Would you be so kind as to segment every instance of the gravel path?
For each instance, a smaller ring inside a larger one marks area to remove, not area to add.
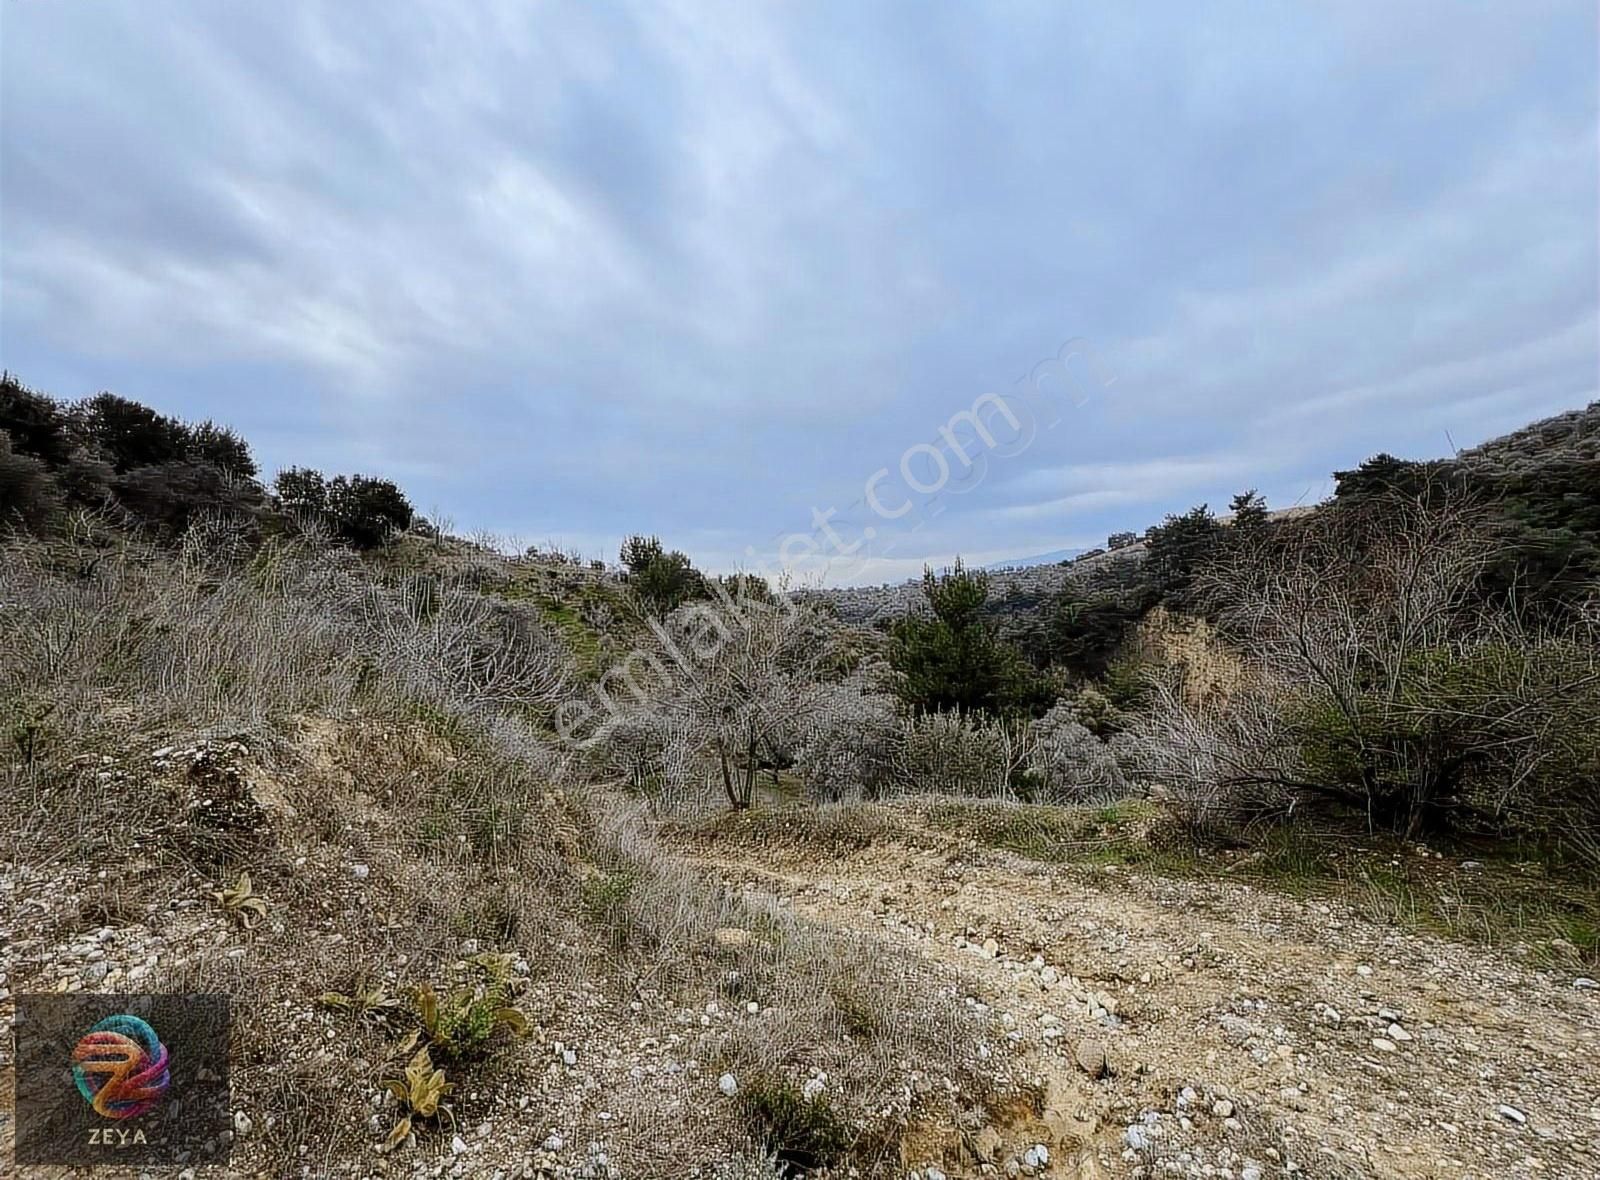
[[[933,839],[916,848],[894,843],[831,855],[809,847],[749,846],[712,837],[691,851],[735,887],[774,895],[803,915],[834,926],[884,932],[926,958],[959,969],[977,999],[998,1011],[1040,1088],[1041,1102],[980,1134],[927,1128],[925,1176],[1037,1173],[1050,1176],[1393,1177],[1592,1177],[1600,1175],[1600,994],[1567,977],[1542,973],[1478,948],[1371,925],[1323,902],[1297,900],[1240,884],[1172,880],[1119,870],[1049,866]]]

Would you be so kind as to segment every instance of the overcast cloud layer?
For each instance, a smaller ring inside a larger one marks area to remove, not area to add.
[[[1,362],[36,387],[74,398],[105,387],[188,417],[212,416],[244,431],[268,470],[295,463],[395,476],[422,509],[456,524],[613,557],[624,532],[655,531],[711,568],[770,564],[779,534],[812,529],[814,508],[861,525],[861,485],[986,391],[1002,392],[1074,338],[1087,375],[1059,424],[1017,455],[991,458],[980,486],[878,531],[882,560],[841,576],[879,581],[961,553],[978,562],[1083,545],[1254,485],[1276,506],[1325,494],[1329,472],[1380,450],[1434,456],[1597,397],[1597,27],[1591,0],[1561,4],[863,4],[171,3],[4,4]]]

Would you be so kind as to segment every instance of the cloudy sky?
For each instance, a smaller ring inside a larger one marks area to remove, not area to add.
[[[3,87],[0,361],[32,385],[69,398],[108,388],[186,417],[215,417],[244,431],[268,471],[293,463],[394,476],[423,510],[470,529],[612,556],[623,533],[653,531],[710,567],[769,566],[784,534],[812,532],[818,510],[847,538],[867,524],[861,489],[876,470],[893,505],[901,458],[986,392],[1004,393],[1048,357],[1070,359],[1058,419],[907,517],[876,521],[875,560],[828,566],[831,579],[879,581],[961,553],[978,563],[1081,545],[1255,485],[1277,506],[1325,494],[1330,472],[1378,451],[1435,456],[1597,397],[1597,23],[1593,2],[1306,4],[532,3],[459,0],[253,4],[8,0],[0,10]]]

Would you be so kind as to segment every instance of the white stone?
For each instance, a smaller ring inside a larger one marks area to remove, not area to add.
[[[1503,1104],[1497,1107],[1497,1113],[1505,1120],[1521,1125],[1527,1122],[1527,1116],[1519,1109]]]
[[[1372,1038],[1371,1045],[1373,1048],[1382,1052],[1395,1052],[1397,1048],[1396,1044],[1392,1041],[1384,1038]]]
[[[718,1085],[722,1093],[730,1097],[734,1096],[738,1090],[738,1085],[734,1076],[730,1073],[724,1073],[719,1079]]]
[[[1390,1040],[1403,1043],[1414,1040],[1414,1036],[1397,1023],[1391,1023],[1387,1030],[1387,1035]]]
[[[461,1155],[468,1151],[468,1144],[462,1139],[460,1135],[454,1135],[450,1144],[453,1155]]]

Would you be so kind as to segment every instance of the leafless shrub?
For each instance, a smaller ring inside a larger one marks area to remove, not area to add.
[[[638,785],[660,787],[677,802],[691,802],[694,793],[719,787],[726,802],[737,810],[752,805],[761,762],[795,746],[822,705],[816,679],[827,650],[817,642],[817,623],[810,609],[740,597],[715,603],[699,601],[681,607],[650,629],[650,638],[601,679],[597,692],[608,712],[599,730],[599,762]]]
[[[565,653],[530,610],[512,604],[494,602],[477,593],[428,578],[412,578],[395,592],[373,586],[363,597],[363,622],[375,655],[403,678],[402,689],[421,698],[467,699],[500,709],[545,706],[561,698],[567,674]]]
[[[923,715],[903,721],[901,740],[894,755],[895,794],[941,794],[1011,798],[1011,774],[1026,762],[1028,734],[1020,727],[944,713]]]
[[[813,802],[835,802],[878,798],[893,790],[890,775],[903,732],[893,697],[864,690],[858,683],[847,683],[818,685],[813,694],[814,711],[796,743],[795,766]]]
[[[1136,716],[1121,746],[1136,781],[1175,802],[1180,815],[1197,830],[1210,830],[1260,815],[1291,811],[1301,770],[1297,753],[1282,724],[1280,700],[1265,686],[1242,690],[1225,702],[1216,698],[1194,699],[1171,677],[1154,680],[1145,709]]]
[[[1090,732],[1077,718],[1076,706],[1069,704],[1059,704],[1032,723],[1032,744],[1024,767],[1033,776],[1032,791],[1036,802],[1105,802],[1127,794],[1128,787],[1113,748]]]
[[[1197,822],[1318,803],[1363,813],[1371,827],[1409,836],[1428,828],[1549,831],[1564,819],[1592,825],[1595,815],[1579,787],[1600,754],[1594,735],[1600,719],[1600,649],[1581,625],[1557,636],[1526,623],[1511,603],[1486,595],[1481,576],[1494,555],[1493,542],[1472,507],[1449,497],[1425,497],[1351,509],[1335,507],[1307,517],[1285,533],[1235,547],[1204,580],[1226,632],[1247,656],[1245,675],[1226,705],[1171,682],[1158,686],[1146,715],[1132,727],[1138,777],[1174,792]]]

